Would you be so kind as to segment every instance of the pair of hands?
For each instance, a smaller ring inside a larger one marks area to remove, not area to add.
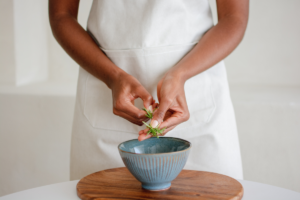
[[[136,78],[124,72],[111,86],[113,98],[113,113],[128,120],[129,121],[137,125],[143,125],[143,121],[148,121],[149,119],[145,116],[146,112],[134,106],[134,101],[137,97],[143,99],[144,107],[148,109],[150,105],[153,108],[157,108],[154,113],[150,124],[154,127],[158,126],[162,128],[166,127],[163,135],[174,128],[179,124],[189,119],[189,113],[186,101],[184,89],[184,82],[181,77],[172,72],[169,72],[160,80],[157,86],[157,94],[159,102],[159,106],[155,101],[148,91],[144,88]],[[151,137],[150,133],[147,137],[148,128],[139,132],[139,141],[147,139]]]

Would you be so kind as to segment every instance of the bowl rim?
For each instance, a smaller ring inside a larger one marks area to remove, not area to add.
[[[134,139],[125,141],[120,143],[118,146],[118,150],[122,152],[131,154],[140,155],[154,155],[169,154],[183,152],[189,150],[192,146],[191,142],[188,141],[180,138],[174,137],[159,137],[162,138],[173,138],[181,140],[189,143],[189,147],[186,149],[178,151],[173,152],[161,153],[148,154],[136,153],[125,151],[121,149],[120,150],[120,145],[126,142],[129,142],[134,140],[138,140],[139,139]],[[156,138],[156,137],[152,137],[148,139],[155,138]]]

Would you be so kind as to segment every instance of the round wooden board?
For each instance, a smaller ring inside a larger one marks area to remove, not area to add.
[[[227,176],[215,173],[189,170],[183,170],[173,182],[170,189],[163,191],[149,191],[142,188],[141,183],[134,178],[126,167],[122,168],[109,169],[91,174],[81,179],[77,185],[77,195],[83,200],[118,199],[134,199],[138,200],[145,199],[181,200],[197,199],[204,200],[218,200],[229,199],[238,200],[242,199],[243,193],[243,188],[241,184],[234,179]]]

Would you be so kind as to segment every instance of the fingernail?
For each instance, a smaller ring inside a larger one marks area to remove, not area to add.
[[[148,108],[148,111],[149,109],[152,113],[153,109],[152,105],[151,104]]]
[[[151,120],[151,121],[150,125],[155,128],[156,126],[157,128],[158,122],[157,120],[156,120]]]

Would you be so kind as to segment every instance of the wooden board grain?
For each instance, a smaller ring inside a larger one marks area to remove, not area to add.
[[[120,168],[110,169],[94,173],[81,179],[77,185],[77,195],[83,200],[118,199],[129,199],[133,200],[150,199],[177,200],[188,200],[192,199],[207,200],[220,200],[227,199],[238,200],[242,199],[243,193],[243,188],[241,184],[234,179],[224,175],[214,173],[199,171],[187,170],[183,170],[173,182],[170,189],[163,191],[159,191],[155,192],[146,190],[141,187],[141,183],[134,178],[128,170],[125,168]]]

